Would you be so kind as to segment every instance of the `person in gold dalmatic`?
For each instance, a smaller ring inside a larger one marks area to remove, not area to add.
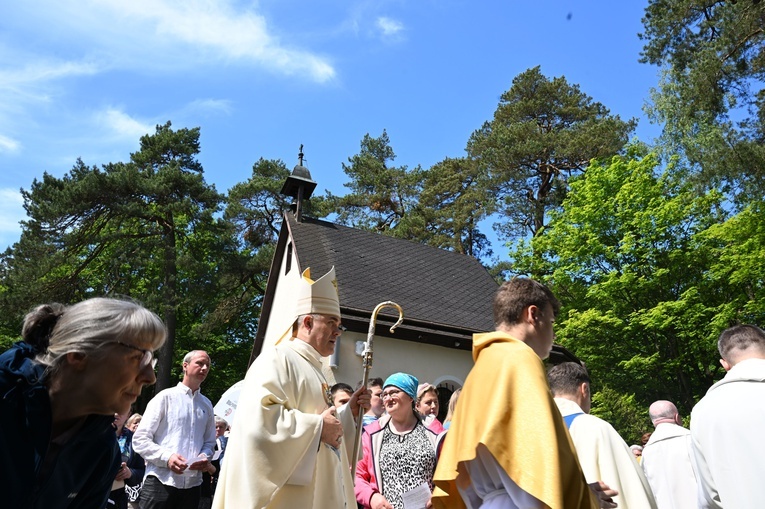
[[[553,323],[560,306],[552,292],[538,282],[525,278],[516,278],[502,284],[494,299],[495,332],[474,335],[473,356],[475,363],[464,384],[450,428],[446,435],[434,478],[437,488],[433,497],[433,507],[461,507],[489,509],[587,509],[617,507],[610,498],[617,493],[601,482],[588,487],[564,422],[550,394],[542,361],[551,351],[554,337]]]
[[[304,272],[298,291],[294,337],[262,352],[255,361],[246,375],[213,503],[213,509],[308,508],[338,509],[356,506],[350,467],[352,445],[355,437],[354,414],[369,406],[369,391],[362,387],[354,393],[349,402],[337,409],[331,404],[327,382],[322,372],[321,358],[331,354],[342,329],[334,268],[313,283],[308,270]]]

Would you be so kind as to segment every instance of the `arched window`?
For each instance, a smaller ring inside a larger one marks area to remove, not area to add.
[[[453,377],[448,376],[444,376],[438,378],[435,382],[438,391],[439,407],[438,420],[443,422],[447,414],[449,401],[454,391],[455,391],[463,386],[463,382]]]

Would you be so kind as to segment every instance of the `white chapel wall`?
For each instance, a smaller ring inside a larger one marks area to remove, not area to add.
[[[401,371],[414,375],[421,381],[436,384],[448,380],[461,387],[473,364],[471,351],[460,350],[384,337],[376,336],[373,343],[373,362],[369,377],[387,378],[390,374]],[[341,337],[337,359],[338,367],[333,369],[335,379],[353,386],[363,378],[362,358],[356,354],[356,341],[366,341],[367,335],[354,332],[345,332]]]

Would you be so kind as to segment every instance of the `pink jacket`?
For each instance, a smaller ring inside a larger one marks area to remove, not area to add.
[[[378,459],[382,442],[382,429],[391,418],[386,415],[365,427],[362,436],[363,458],[357,463],[355,485],[355,494],[357,502],[367,509],[371,507],[370,502],[373,495],[379,492],[377,480],[380,476]],[[431,439],[434,449],[438,451],[439,440],[442,433],[446,431],[439,420],[435,419],[425,427],[432,433]]]

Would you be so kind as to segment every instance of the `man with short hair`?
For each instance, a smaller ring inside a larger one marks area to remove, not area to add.
[[[363,416],[363,425],[365,426],[379,419],[384,414],[385,410],[382,400],[382,388],[383,382],[382,378],[376,377],[368,379],[367,388],[371,391],[370,408]]]
[[[344,508],[355,504],[354,485],[351,476],[351,457],[356,430],[354,416],[369,403],[369,393],[364,386],[355,391],[347,403],[338,409],[332,405],[327,382],[322,371],[322,358],[331,355],[342,329],[335,273],[333,269],[314,282],[307,268],[297,289],[297,300],[292,338],[262,351],[248,371],[237,406],[237,423],[232,429],[213,504],[216,509],[266,508],[275,509]]]
[[[343,382],[338,382],[331,387],[330,391],[330,395],[332,403],[336,408],[340,408],[343,405],[347,403],[350,399],[354,391],[350,385]]]
[[[655,428],[642,452],[642,466],[657,503],[658,509],[697,509],[697,484],[691,461],[692,452],[690,431],[682,426],[682,420],[676,407],[671,401],[659,400],[649,406],[649,416]]]
[[[644,474],[629,447],[610,423],[590,414],[591,406],[590,378],[586,370],[581,364],[574,362],[566,362],[551,368],[548,373],[548,380],[554,400],[568,428],[572,439],[575,445],[578,458],[588,482],[602,480],[620,493],[614,499],[620,509],[633,509],[656,508],[656,503]]]
[[[765,339],[765,331],[754,325],[737,325],[722,332],[718,340],[718,348],[721,358],[721,364],[727,373],[723,379],[714,384],[692,410],[691,419],[691,433],[693,450],[694,468],[699,485],[699,508],[760,509],[765,502],[765,483],[761,477],[765,469],[765,443],[762,439],[762,433],[765,428]]]
[[[181,509],[199,506],[202,472],[208,470],[215,443],[215,423],[212,402],[200,393],[200,385],[207,377],[210,367],[210,358],[205,351],[195,350],[187,353],[182,362],[183,378],[177,386],[160,391],[148,404],[140,424],[133,437],[133,447],[147,462],[144,481],[139,500],[139,509]]]
[[[434,481],[438,488],[433,497],[433,507],[555,509],[590,509],[598,507],[616,507],[610,499],[616,492],[601,483],[589,488],[576,457],[574,447],[548,389],[542,360],[549,356],[554,341],[553,322],[561,305],[551,291],[536,281],[525,278],[515,278],[501,285],[494,298],[495,332],[473,335],[473,356],[475,363],[466,380],[437,464]]]

